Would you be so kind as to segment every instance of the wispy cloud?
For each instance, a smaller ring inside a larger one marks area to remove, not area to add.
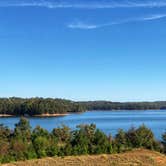
[[[115,22],[103,24],[93,24],[85,23],[80,21],[78,22],[74,22],[67,25],[68,28],[75,29],[87,29],[87,30],[100,28],[114,25],[118,24],[122,24],[122,22],[118,21],[120,22]],[[123,22],[124,24],[124,21]]]
[[[66,26],[69,28],[74,29],[94,29],[99,28],[98,25],[88,24],[81,22],[75,22],[77,23],[72,23]]]
[[[0,1],[0,7],[43,7],[52,9],[57,8],[72,8],[89,9],[93,9],[120,8],[153,8],[166,7],[166,0],[144,0],[139,1],[131,0],[124,0],[117,2],[113,0],[107,1],[109,0],[105,0],[101,1],[102,0],[90,1],[87,2],[83,1],[63,1],[53,0],[55,1],[47,0],[34,0],[28,1],[30,0],[21,1],[17,2],[19,1],[10,0]]]
[[[93,29],[105,27],[116,25],[124,24],[132,22],[150,21],[154,20],[163,19],[161,18],[166,18],[166,14],[156,14],[154,15],[147,16],[141,17],[132,18],[116,21],[118,22],[114,22],[103,24],[88,24],[78,21],[80,22],[77,22],[71,23],[67,25],[68,28],[77,29]]]
[[[166,14],[157,14],[155,15],[147,16],[142,18],[141,20],[143,21],[154,20],[165,18],[166,18]]]

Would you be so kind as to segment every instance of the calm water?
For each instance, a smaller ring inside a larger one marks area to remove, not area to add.
[[[95,111],[87,112],[79,114],[71,114],[67,116],[60,117],[38,118],[29,118],[31,126],[34,128],[35,126],[39,125],[44,128],[50,131],[54,128],[61,125],[62,124],[64,124],[68,126],[73,129],[79,124],[86,124],[95,123],[97,127],[98,128],[102,130],[107,134],[110,134],[115,135],[118,129],[121,128],[125,130],[129,129],[132,126],[136,127],[142,125],[140,124],[144,124],[148,127],[152,129],[152,130],[155,134],[156,138],[160,139],[161,138],[161,134],[166,131],[166,110],[151,110],[149,111]],[[14,128],[14,124],[18,122],[20,118],[16,117],[11,117],[13,118],[0,118],[0,123],[2,123],[5,125],[11,127],[9,128]]]

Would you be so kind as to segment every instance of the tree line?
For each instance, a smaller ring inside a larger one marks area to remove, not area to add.
[[[48,113],[49,114],[61,113],[61,114],[69,112],[80,112],[85,111],[85,108],[81,105],[83,104],[76,103],[72,101],[69,100],[59,99],[45,98],[47,99],[41,98],[30,98],[28,99],[18,98],[12,97],[14,98],[0,98],[0,114],[7,114],[19,116],[28,115],[30,116],[44,114]]]
[[[7,127],[0,125],[0,163],[5,163],[23,160],[31,159],[40,158],[48,156],[50,157],[55,156],[83,155],[84,154],[111,154],[123,152],[130,150],[134,148],[144,148],[158,151],[159,152],[166,153],[166,133],[164,133],[162,137],[162,141],[157,141],[154,136],[154,135],[150,129],[143,125],[137,128],[131,128],[127,131],[120,129],[114,137],[107,135],[100,130],[96,128],[95,124],[85,125],[80,125],[73,131],[68,127],[63,125],[59,127],[54,129],[50,132],[38,126],[36,128],[32,129],[27,119],[22,117],[18,123],[15,126],[14,130],[12,130]]]
[[[59,114],[74,112],[83,112],[87,110],[141,110],[160,109],[166,109],[166,103],[165,101],[159,102],[130,102],[122,103],[118,102],[100,101],[79,102],[75,102],[70,100],[59,99],[45,98],[27,98],[29,99],[19,98],[14,97],[12,98],[0,98],[0,114],[8,114],[18,116],[22,116],[27,115],[31,116],[35,115],[46,114],[46,113],[50,114],[61,113]]]
[[[118,102],[102,101],[89,101],[85,102],[80,102],[78,103],[84,105],[84,108],[85,106],[87,110],[150,110],[154,109],[157,110],[166,109],[166,101],[147,102]]]

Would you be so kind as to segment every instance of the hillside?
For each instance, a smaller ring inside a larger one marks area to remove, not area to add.
[[[61,158],[60,157],[48,158],[41,159],[28,161],[22,162],[18,162],[10,164],[5,164],[2,166],[45,166],[47,165],[52,166],[56,165],[57,166],[79,166],[77,165],[86,166],[133,166],[165,166],[166,164],[166,156],[157,152],[141,149],[137,149],[132,151],[119,154],[108,155],[102,154],[104,155],[95,155],[89,156],[91,155],[83,156],[75,156],[77,157],[72,156]]]

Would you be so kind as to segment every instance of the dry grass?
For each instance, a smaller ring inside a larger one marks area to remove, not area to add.
[[[76,157],[72,156],[62,158],[58,157],[47,158],[35,160],[28,161],[22,162],[18,162],[10,164],[6,164],[3,166],[166,166],[166,156],[161,154],[160,153],[142,149],[137,149],[132,151],[123,153],[122,154],[104,155],[106,154],[100,155],[94,155],[74,156]]]

